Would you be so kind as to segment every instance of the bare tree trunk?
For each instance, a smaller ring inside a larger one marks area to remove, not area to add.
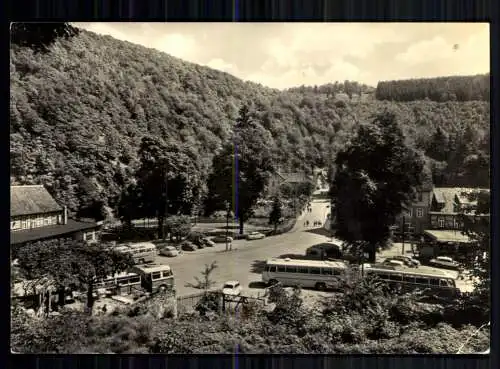
[[[94,305],[94,301],[93,292],[94,288],[93,283],[89,283],[87,291],[87,307],[89,311],[89,314],[92,315],[92,310]]]
[[[158,237],[159,239],[163,239],[164,237],[164,221],[165,219],[163,215],[159,215],[157,219],[158,219]]]
[[[240,217],[239,220],[239,234],[242,235],[243,235],[244,231],[244,222],[242,217]]]
[[[63,305],[64,307],[65,297],[65,287],[60,287],[58,290],[58,305],[62,307]]]

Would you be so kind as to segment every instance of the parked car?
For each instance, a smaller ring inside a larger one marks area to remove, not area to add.
[[[194,243],[187,241],[185,241],[181,243],[181,249],[185,251],[193,251],[197,250],[197,246],[193,244]]]
[[[450,257],[444,256],[439,256],[429,261],[429,265],[440,268],[460,271],[461,269],[459,263],[454,260]]]
[[[166,246],[162,248],[161,248],[159,253],[160,255],[170,257],[174,257],[179,255],[179,251],[173,246]]]
[[[239,281],[233,280],[234,281],[229,281],[225,282],[222,288],[222,293],[226,295],[228,295],[237,296],[241,294],[242,290],[242,288]]]
[[[382,265],[393,267],[400,267],[398,268],[404,267],[406,266],[404,262],[399,260],[389,259],[387,259],[383,261]]]
[[[211,240],[207,238],[201,238],[201,240],[206,247],[214,247],[216,243]]]
[[[264,238],[266,236],[262,233],[258,232],[252,232],[248,234],[247,233],[246,239],[249,240],[256,240]]]
[[[389,259],[395,260],[402,261],[406,266],[414,268],[418,268],[421,264],[419,260],[410,257],[401,255],[397,255],[390,258]]]
[[[206,246],[205,245],[202,240],[201,238],[198,238],[192,241],[191,241],[198,249],[202,249]]]
[[[232,237],[228,236],[219,235],[212,238],[212,241],[216,243],[223,243],[227,242],[231,243],[233,239]]]

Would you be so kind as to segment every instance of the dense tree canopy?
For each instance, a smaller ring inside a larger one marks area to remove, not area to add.
[[[327,166],[336,153],[344,149],[347,141],[352,137],[359,122],[389,107],[395,112],[405,134],[433,160],[436,185],[484,186],[490,182],[487,175],[473,176],[474,170],[487,173],[489,150],[489,104],[485,101],[448,101],[443,103],[430,101],[393,102],[368,99],[343,99],[339,96],[345,93],[345,82],[332,85],[337,94],[323,93],[323,87],[281,91],[242,81],[228,74],[183,61],[158,51],[82,30],[71,37],[54,38],[48,45],[45,52],[39,52],[21,43],[12,43],[10,51],[10,145],[12,182],[23,184],[43,183],[55,197],[72,211],[84,214],[106,213],[117,207],[123,189],[134,184],[134,174],[140,165],[138,149],[144,137],[155,137],[166,143],[174,141],[189,147],[204,178],[211,170],[212,157],[230,140],[234,123],[242,104],[251,100],[255,126],[266,133],[266,146],[270,148],[273,162],[286,171],[304,170],[309,173],[312,166]],[[451,142],[439,153],[442,147],[430,145],[438,126]],[[467,137],[467,126],[474,135]],[[362,87],[364,95],[371,89]],[[459,147],[462,153],[455,155]]]
[[[233,138],[213,160],[213,170],[208,179],[208,194],[206,202],[206,212],[210,214],[217,210],[225,209],[229,203],[240,225],[240,233],[243,234],[243,225],[252,215],[253,208],[266,187],[269,177],[274,171],[270,146],[270,134],[264,128],[256,123],[253,117],[253,113],[247,105],[243,105],[239,112],[234,129]]]
[[[332,216],[337,219],[336,236],[354,248],[356,253],[368,251],[371,263],[375,260],[375,250],[385,246],[390,236],[390,228],[395,222],[397,215],[401,213],[403,204],[408,203],[413,196],[415,187],[421,185],[424,179],[424,160],[421,154],[406,144],[405,139],[393,113],[386,112],[381,114],[371,123],[359,125],[357,134],[346,149],[338,154],[335,161],[336,171],[330,191],[334,204]]]
[[[140,210],[137,214],[147,217],[157,217],[159,237],[163,237],[163,228],[165,219],[170,215],[177,215],[182,214],[191,215],[194,209],[199,202],[202,189],[201,173],[196,154],[191,151],[187,145],[180,145],[176,142],[172,141],[165,143],[161,138],[143,137],[138,153],[140,165],[136,173],[136,184],[125,194],[128,207],[123,203],[126,216],[132,216],[134,207]],[[130,191],[136,192],[130,196]],[[128,200],[136,200],[135,203]]]
[[[416,79],[392,81],[383,81],[379,82],[376,90],[376,98],[380,100],[409,101],[429,99],[429,100],[441,102],[452,101],[472,101],[477,100],[490,102],[490,77],[487,73],[487,75],[445,77],[426,79]]]

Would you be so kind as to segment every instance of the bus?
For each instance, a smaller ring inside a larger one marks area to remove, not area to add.
[[[124,272],[115,274],[114,276],[108,276],[107,278],[99,280],[93,285],[98,294],[109,294],[114,295],[131,294],[135,291],[140,290],[141,286],[141,277],[138,273]]]
[[[422,290],[426,295],[447,298],[459,296],[460,291],[456,286],[455,280],[444,271],[436,270],[429,270],[398,268],[390,266],[364,264],[364,271],[366,276],[375,276],[392,287],[401,287],[403,291]]]
[[[140,265],[132,267],[130,271],[140,275],[142,288],[151,293],[162,292],[166,291],[175,292],[175,284],[173,272],[170,266],[166,265],[154,264],[149,264],[147,265]]]
[[[121,245],[114,247],[115,251],[126,253],[130,253],[133,259],[135,264],[144,264],[154,262],[157,254],[157,250],[156,246],[152,243],[148,242],[144,242],[140,243],[128,244]]]
[[[287,259],[271,259],[266,262],[265,268],[262,274],[262,280],[269,285],[280,283],[285,286],[301,286],[307,288],[315,288],[319,290],[323,290],[327,288],[336,288],[340,285],[338,278],[346,271],[347,267],[345,263],[338,261],[314,260],[304,260],[285,258]]]

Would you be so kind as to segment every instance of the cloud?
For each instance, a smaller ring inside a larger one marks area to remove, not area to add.
[[[441,37],[436,37],[431,40],[424,40],[412,45],[403,53],[398,54],[396,57],[396,61],[404,63],[408,65],[413,65],[425,62],[431,60],[439,62],[443,59],[446,59],[451,57],[455,51],[452,44],[450,44]]]
[[[434,64],[446,65],[446,69],[449,75],[466,74],[478,74],[490,71],[489,38],[489,30],[485,27],[481,32],[475,33],[469,36],[466,40],[462,40],[455,43],[445,40],[443,37],[437,36],[429,40],[422,40],[410,46],[403,52],[397,55],[395,60],[411,68],[415,68],[423,64],[435,63]],[[429,76],[433,76],[433,69],[428,69]],[[442,67],[435,70],[442,70]]]
[[[216,69],[225,72],[234,74],[237,73],[237,68],[232,64],[225,62],[223,59],[219,58],[214,58],[216,59],[212,59],[207,63],[203,65],[205,65],[213,69]]]
[[[270,87],[282,89],[294,86],[307,85],[319,85],[336,81],[353,80],[359,80],[359,78],[365,76],[354,64],[339,60],[334,63],[325,71],[319,72],[314,64],[295,68],[291,68],[281,73],[270,73],[270,68],[268,64],[266,69],[243,77],[245,80],[254,81]]]
[[[194,38],[177,33],[172,33],[161,37],[151,43],[151,47],[155,48],[166,53],[176,57],[184,59],[189,60],[195,56],[199,50],[199,46],[194,39]]]

